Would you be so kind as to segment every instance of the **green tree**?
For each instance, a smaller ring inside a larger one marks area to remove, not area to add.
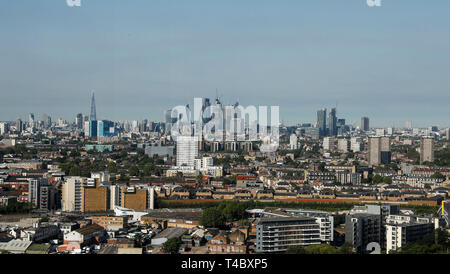
[[[389,177],[383,177],[383,183],[391,184],[392,183],[392,179]]]
[[[286,254],[306,254],[306,252],[304,248],[300,246],[291,246],[287,249]]]
[[[139,169],[135,166],[134,165],[129,168],[129,172],[130,176],[139,176]]]
[[[175,237],[176,238],[171,238],[164,242],[162,247],[163,251],[163,252],[171,254],[177,254],[179,253],[179,249],[182,243],[180,239]]]
[[[382,176],[381,176],[377,174],[378,175],[374,175],[372,179],[372,181],[374,184],[378,184],[382,182],[383,180]]]
[[[81,170],[79,166],[75,165],[71,167],[69,172],[69,176],[81,176]]]
[[[225,223],[225,218],[221,212],[217,207],[211,207],[203,210],[202,217],[201,215],[200,221],[201,225],[205,226],[206,227],[220,227],[224,225]]]
[[[431,178],[436,179],[445,179],[446,177],[442,174],[439,172],[434,173],[432,176],[431,174]]]

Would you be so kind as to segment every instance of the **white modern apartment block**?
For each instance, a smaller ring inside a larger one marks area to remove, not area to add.
[[[380,136],[380,137],[385,135],[385,129],[383,128],[381,129],[376,129],[376,136]]]
[[[338,139],[338,151],[346,153],[347,151],[348,153],[348,140],[344,138],[340,138],[342,139]]]
[[[62,211],[68,211],[66,212],[75,211],[81,211],[81,193],[82,183],[83,177],[66,177],[66,179],[62,186],[62,200],[61,198],[62,206]]]
[[[323,142],[323,147],[325,151],[333,151],[335,148],[335,138],[333,137],[324,137]]]
[[[201,169],[208,168],[213,166],[213,158],[211,157],[201,157],[203,158],[195,159],[194,162],[194,168],[198,170]]]
[[[361,139],[356,137],[352,137],[350,141],[350,150],[354,152],[360,152],[362,149],[362,143]]]
[[[270,209],[258,209],[254,210],[247,210],[247,212],[252,213],[257,212],[264,218],[270,218],[293,217],[306,217],[313,218],[319,226],[320,232],[320,241],[326,243],[331,243],[334,239],[334,217],[330,214],[326,212],[313,210],[297,209],[278,209],[274,210]]]
[[[177,153],[176,160],[177,166],[185,166],[194,167],[194,162],[196,157],[197,159],[198,155],[198,137],[196,136],[180,136],[176,137],[176,155]]]
[[[298,149],[298,138],[296,134],[291,134],[290,137],[290,149],[293,150]]]
[[[403,245],[409,242],[413,242],[421,239],[430,233],[435,229],[439,227],[439,219],[431,217],[424,217],[412,215],[389,215],[386,220],[386,250],[388,254],[392,250],[396,250],[400,249]]]

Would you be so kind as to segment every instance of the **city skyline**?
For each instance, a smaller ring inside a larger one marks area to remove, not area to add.
[[[0,29],[7,38],[0,46],[0,50],[6,53],[0,66],[0,88],[2,99],[0,106],[0,120],[15,120],[31,112],[71,120],[78,112],[89,113],[89,92],[94,89],[98,98],[97,107],[100,118],[114,120],[163,120],[163,113],[167,108],[192,101],[193,96],[215,98],[216,88],[224,104],[232,104],[237,100],[244,105],[280,105],[281,120],[287,124],[315,122],[317,109],[337,107],[337,117],[345,117],[349,124],[359,125],[360,117],[370,117],[372,127],[403,127],[410,119],[417,128],[433,125],[449,127],[450,82],[446,76],[450,71],[448,65],[450,40],[446,34],[450,23],[445,13],[450,3],[428,5],[422,1],[388,1],[379,8],[370,8],[362,1],[349,1],[345,3],[325,2],[329,8],[323,9],[324,1],[310,1],[299,3],[288,1],[276,4],[269,1],[248,2],[210,3],[206,1],[194,1],[189,3],[168,3],[164,1],[137,1],[135,6],[113,1],[84,1],[81,7],[69,8],[64,1],[52,0],[44,2],[9,2],[4,4],[0,13]]]
[[[317,115],[316,120],[306,121],[297,121],[293,123],[286,123],[281,119],[280,121],[282,125],[291,127],[292,126],[298,126],[304,124],[310,124],[319,128],[323,127],[320,123],[324,123],[323,126],[326,131],[330,125],[330,117],[326,113],[328,109],[333,111],[335,119],[340,120],[342,118],[345,124],[364,130],[362,127],[363,119],[370,119],[370,117],[360,117],[361,121],[354,121],[338,115],[336,107],[326,108],[327,107],[317,110]],[[111,120],[117,122],[130,121],[128,122],[136,121],[140,122],[145,120],[153,122],[164,122],[165,118],[164,116],[167,110],[164,110],[163,117],[162,119],[154,119],[147,117],[140,119],[111,119],[107,117],[103,117],[99,119],[96,119],[96,113],[95,92],[91,91],[90,103],[89,107],[90,111],[85,113],[76,113],[75,116],[66,118],[58,117],[57,118],[68,122],[77,124],[77,120],[79,116],[86,117],[90,120]],[[428,128],[432,126],[437,126],[441,129],[449,128],[448,127],[430,123],[424,126],[417,126],[412,120],[408,120],[397,125],[393,123],[387,126],[373,126],[370,122],[370,128]],[[30,117],[31,114],[34,120],[35,112],[29,112],[24,116],[19,116],[15,119],[11,120],[0,120],[0,122],[14,122],[18,119],[26,121],[26,117]],[[36,121],[43,121],[45,122],[53,117],[47,113],[43,113],[36,116],[42,119],[37,118]],[[321,136],[328,136],[327,132],[320,132]],[[324,110],[325,112],[319,119],[319,112],[323,112]],[[231,106],[235,104],[222,104],[225,106]],[[211,98],[201,98],[204,99],[211,100]],[[172,105],[169,109],[173,107]],[[322,117],[324,115],[327,117]]]

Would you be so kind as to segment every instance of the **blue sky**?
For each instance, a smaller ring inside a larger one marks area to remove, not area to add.
[[[361,115],[370,117],[372,126],[403,126],[407,120],[412,120],[415,126],[439,125],[445,127],[450,126],[450,16],[450,0],[383,0],[380,8],[369,8],[363,0],[276,0],[82,0],[82,7],[68,7],[65,0],[0,0],[0,96],[0,120],[14,120],[33,112],[39,119],[44,112],[56,118],[72,120],[78,112],[89,113],[90,90],[96,90],[97,118],[117,120],[136,119],[162,120],[164,110],[172,106],[193,102],[193,96],[215,98],[216,88],[224,103],[233,103],[237,100],[244,105],[279,105],[281,119],[287,123],[302,122],[315,122],[317,109],[337,106],[338,117],[347,119],[349,123],[359,124]]]

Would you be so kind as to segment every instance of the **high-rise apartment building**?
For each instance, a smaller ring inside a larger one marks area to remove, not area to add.
[[[188,166],[193,167],[195,158],[198,156],[198,137],[196,136],[178,136],[176,139],[176,160],[177,166]]]
[[[337,148],[339,152],[344,152],[344,153],[348,152],[348,140],[345,138],[342,138],[338,139],[338,146]]]
[[[390,163],[391,159],[390,137],[380,137],[376,136],[378,137],[369,137],[368,139],[369,151],[368,158],[368,162],[369,166],[376,166],[382,164],[386,164]]]
[[[335,138],[333,137],[325,137],[323,140],[323,149],[326,151],[334,151],[335,149],[336,144],[335,143]]]
[[[350,141],[351,142],[350,146],[350,150],[354,152],[360,152],[362,149],[362,143],[360,138],[356,137],[352,137]]]
[[[121,192],[121,207],[136,210],[146,210],[148,207],[148,196],[147,189],[142,189],[135,187],[122,187]]]
[[[109,191],[108,187],[100,186],[98,180],[91,178],[72,176],[71,177],[67,177],[62,186],[62,210],[70,212],[72,211],[81,212],[86,212],[105,211],[109,209]]]
[[[434,162],[434,138],[430,137],[422,137],[420,141],[420,163],[429,162]]]

